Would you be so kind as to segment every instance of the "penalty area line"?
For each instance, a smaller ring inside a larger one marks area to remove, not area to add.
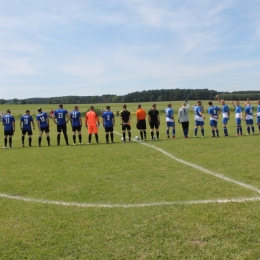
[[[32,198],[28,198],[19,196],[14,196],[6,194],[0,193],[0,198],[9,199],[27,202],[41,204],[45,204],[63,206],[71,207],[92,208],[132,208],[151,207],[155,206],[178,205],[187,205],[210,204],[215,204],[234,203],[253,202],[260,201],[260,197],[242,198],[221,199],[201,200],[180,201],[166,202],[139,203],[135,204],[116,204],[94,203],[86,203],[68,202],[48,200],[44,200]]]

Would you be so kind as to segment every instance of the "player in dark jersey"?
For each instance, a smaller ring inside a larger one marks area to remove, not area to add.
[[[49,131],[50,133],[49,126],[49,118],[47,114],[47,113],[42,111],[42,108],[38,108],[38,113],[36,117],[36,119],[39,131],[38,145],[40,148],[42,139],[42,133],[44,132],[46,133],[46,137],[48,144],[49,147],[50,145],[50,140]]]
[[[32,125],[34,130],[35,128],[35,127],[33,119],[31,115],[30,114],[30,110],[26,110],[26,114],[23,115],[20,119],[20,127],[22,131],[22,147],[24,147],[24,142],[26,133],[28,133],[28,137],[29,146],[31,146],[32,140],[31,135],[32,137]]]
[[[5,135],[4,142],[4,147],[2,148],[7,148],[7,138],[9,138],[9,148],[12,148],[12,137],[15,131],[15,118],[11,115],[11,111],[8,109],[6,112],[7,114],[3,116],[2,121],[2,123],[4,127],[4,137]]]
[[[113,144],[113,139],[114,137],[113,132],[113,128],[115,124],[115,120],[113,112],[110,111],[110,106],[106,106],[106,111],[102,113],[102,119],[103,127],[105,128],[106,138],[106,143],[109,143],[109,132],[110,134],[111,141]]]
[[[154,127],[156,130],[156,136],[158,141],[159,139],[159,133],[160,119],[159,112],[156,108],[156,104],[153,104],[151,109],[149,110],[148,115],[148,120],[150,125],[151,133],[151,138],[153,141],[154,137]]]
[[[126,142],[125,133],[127,129],[128,134],[129,142],[131,141],[131,127],[130,123],[131,119],[131,113],[126,109],[127,107],[124,103],[123,108],[123,109],[120,113],[120,118],[122,123],[122,127],[123,135],[124,142]]]
[[[77,106],[75,106],[73,111],[71,112],[70,113],[70,120],[72,128],[73,136],[73,145],[76,145],[76,131],[78,131],[78,135],[79,143],[80,145],[82,142],[82,137],[81,132],[82,122],[81,113],[79,111],[79,107]]]
[[[55,109],[53,120],[56,125],[57,123],[57,143],[58,147],[60,144],[60,135],[62,130],[64,137],[67,146],[68,145],[69,145],[68,141],[67,130],[67,123],[70,119],[70,118],[69,114],[67,110],[63,109],[63,104],[60,104],[58,109],[56,111]],[[67,116],[67,120],[66,118]]]

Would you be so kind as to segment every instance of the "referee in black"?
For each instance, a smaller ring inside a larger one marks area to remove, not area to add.
[[[153,104],[151,109],[149,110],[148,115],[148,120],[150,125],[151,133],[151,138],[153,141],[154,137],[154,127],[156,130],[156,136],[158,141],[159,139],[159,133],[160,119],[159,112],[156,108],[156,104]]]
[[[131,113],[126,109],[127,107],[125,103],[123,106],[123,109],[120,113],[120,118],[122,123],[122,127],[123,135],[124,142],[126,142],[126,133],[125,133],[127,129],[128,134],[129,142],[131,141],[131,130],[130,132],[131,128],[130,124],[131,118]]]

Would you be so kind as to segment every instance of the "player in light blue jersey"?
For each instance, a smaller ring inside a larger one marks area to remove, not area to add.
[[[243,117],[243,112],[242,114],[243,109],[240,105],[240,102],[238,101],[236,101],[236,106],[232,100],[232,105],[234,106],[235,110],[235,116],[236,120],[237,132],[236,136],[238,136],[242,135],[242,125],[241,125]]]
[[[166,123],[167,131],[166,129],[167,138],[170,138],[169,133],[171,127],[172,129],[172,138],[176,138],[175,133],[175,127],[174,116],[174,112],[172,108],[172,104],[170,103],[169,103],[167,108],[165,110],[166,119]]]
[[[209,106],[208,113],[210,116],[210,125],[212,129],[212,137],[217,137],[215,136],[219,137],[218,123],[218,120],[220,112],[220,108],[216,106],[213,105],[212,101],[210,101],[208,102]]]
[[[256,115],[257,119],[257,123],[259,131],[259,135],[260,133],[260,99],[258,99],[257,104],[258,104],[257,109],[257,111],[255,115]]]
[[[79,144],[82,144],[82,137],[81,133],[82,123],[81,113],[79,111],[79,107],[77,106],[75,106],[73,111],[70,112],[70,120],[72,128],[73,136],[73,145],[76,145],[76,131],[78,131],[78,134]]]
[[[48,145],[49,147],[50,145],[50,140],[49,131],[50,133],[49,126],[49,118],[47,114],[47,113],[42,111],[42,108],[38,108],[38,114],[36,115],[36,119],[39,131],[38,146],[41,147],[42,135],[44,131],[46,133],[46,137]]]
[[[60,143],[60,139],[61,131],[63,132],[64,138],[67,146],[68,145],[69,145],[68,141],[67,130],[67,123],[70,119],[70,118],[69,114],[67,110],[63,109],[63,104],[60,104],[58,109],[56,111],[55,109],[53,120],[56,125],[57,123],[57,144],[59,147]]]
[[[224,136],[228,136],[227,124],[230,116],[230,113],[228,105],[227,106],[224,99],[219,100],[221,99],[219,97],[217,94],[216,97],[221,104],[222,106],[222,122],[223,126]]]
[[[254,127],[253,123],[254,125],[253,118],[253,107],[250,102],[248,98],[246,102],[246,103],[244,119],[246,123],[247,127],[247,135],[250,135],[250,126],[252,130],[253,135],[254,133]]]
[[[195,124],[194,135],[195,139],[197,137],[198,127],[199,125],[201,129],[202,138],[203,136],[204,138],[204,122],[205,116],[203,114],[201,106],[202,106],[202,102],[200,101],[198,101],[196,106],[195,103],[192,107],[194,111],[195,119]]]
[[[7,148],[7,137],[9,140],[9,148],[12,148],[12,137],[15,131],[15,118],[11,115],[11,111],[9,109],[5,112],[8,113],[2,117],[2,123],[4,127],[4,147],[2,148]]]
[[[26,114],[23,115],[20,119],[20,127],[22,131],[22,147],[24,147],[24,142],[26,133],[28,133],[28,137],[29,147],[31,146],[32,140],[31,135],[32,137],[32,125],[34,130],[35,128],[35,127],[33,119],[31,115],[30,114],[30,110],[26,110]]]
[[[114,141],[113,128],[115,124],[115,120],[113,112],[110,111],[110,106],[106,106],[106,110],[102,115],[102,122],[103,126],[105,129],[106,144],[107,143],[109,143],[109,135],[110,133],[111,142],[113,143]]]

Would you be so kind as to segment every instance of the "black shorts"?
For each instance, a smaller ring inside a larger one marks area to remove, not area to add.
[[[105,127],[105,131],[106,133],[111,132],[113,132],[113,127]]]
[[[80,132],[81,130],[81,125],[77,126],[72,126],[72,130],[73,132],[77,131]]]
[[[65,124],[63,125],[57,125],[57,131],[58,133],[62,131],[64,133],[68,132],[67,131],[67,125]]]
[[[150,129],[155,129],[153,128],[158,129],[159,127],[159,122],[151,122],[150,125]]]
[[[49,133],[49,131],[50,133],[49,126],[41,128],[40,127],[40,131],[47,133]]]
[[[26,130],[22,129],[22,135],[26,135],[27,132],[29,136],[32,135],[32,130]]]
[[[122,124],[122,129],[123,131],[128,130],[128,131],[131,130],[131,126],[127,124],[123,125]]]
[[[8,130],[6,131],[5,129],[4,134],[6,136],[12,136],[14,134],[13,130]]]
[[[142,120],[140,120],[138,121],[136,126],[138,130],[145,130],[146,128],[146,120],[144,119]]]

